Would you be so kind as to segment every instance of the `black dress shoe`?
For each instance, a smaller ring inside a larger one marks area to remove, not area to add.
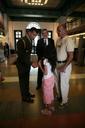
[[[68,106],[68,102],[64,103],[61,102],[59,105],[60,110],[61,109],[64,108]]]
[[[37,86],[36,89],[37,90],[38,90],[42,87]]]
[[[33,98],[35,98],[35,94],[31,94],[30,92],[30,97]]]
[[[35,101],[30,97],[26,97],[28,98],[22,98],[22,101],[30,103],[33,103]]]
[[[61,102],[62,102],[62,97],[58,97],[57,95],[56,100],[56,101]]]

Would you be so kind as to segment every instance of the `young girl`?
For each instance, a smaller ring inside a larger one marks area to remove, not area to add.
[[[45,58],[41,61],[43,62],[39,61],[39,65],[43,73],[42,85],[43,97],[43,101],[45,106],[44,109],[41,110],[41,113],[45,115],[51,115],[52,113],[53,110],[54,112],[54,104],[53,106],[54,98],[54,94],[53,90],[54,86],[54,80],[55,82],[54,77],[53,70],[54,72],[53,66],[51,61],[48,61],[50,60]]]

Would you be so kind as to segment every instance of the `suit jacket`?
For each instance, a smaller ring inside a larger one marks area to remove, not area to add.
[[[36,52],[38,56],[38,60],[39,60],[43,57],[48,58],[53,62],[54,66],[56,66],[56,59],[57,61],[56,53],[56,49],[54,44],[54,40],[50,38],[48,38],[48,44],[46,47],[45,45],[43,37],[42,39],[39,39],[37,44],[36,51]]]

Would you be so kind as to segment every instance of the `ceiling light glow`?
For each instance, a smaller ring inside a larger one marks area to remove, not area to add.
[[[49,0],[21,0],[21,2],[29,5],[35,5],[39,6],[46,5],[48,1]]]

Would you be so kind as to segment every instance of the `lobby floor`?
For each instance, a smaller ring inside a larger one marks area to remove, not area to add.
[[[17,71],[15,65],[10,65],[6,62],[1,68],[5,77],[5,81],[1,83],[0,84],[0,128],[41,128],[47,128],[45,127],[52,128],[85,128],[85,66],[80,66],[73,64],[73,69],[70,81],[70,82],[69,101],[67,106],[65,108],[61,109],[60,110],[59,105],[57,101],[55,99],[55,107],[56,111],[50,116],[44,116],[40,113],[42,106],[42,101],[41,90],[36,90],[37,82],[36,83],[37,77],[37,68],[33,69],[34,68],[31,68],[30,77],[30,89],[36,96],[33,104],[25,103],[27,102],[22,102],[21,99],[19,87]]]

